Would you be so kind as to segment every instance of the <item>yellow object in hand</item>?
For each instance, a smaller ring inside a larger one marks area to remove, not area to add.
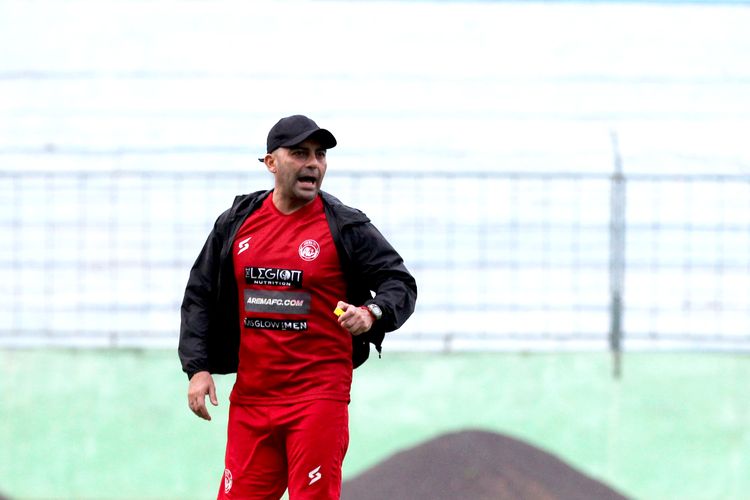
[[[344,313],[344,310],[338,307],[333,311],[336,316],[339,317]]]

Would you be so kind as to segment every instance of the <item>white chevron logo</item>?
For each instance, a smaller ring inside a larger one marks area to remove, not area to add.
[[[308,476],[311,480],[309,484],[310,485],[311,485],[321,479],[322,475],[319,471],[321,467],[322,466],[319,466],[309,472]]]
[[[237,255],[241,254],[243,252],[249,248],[249,241],[252,237],[248,237],[238,243],[239,249]]]

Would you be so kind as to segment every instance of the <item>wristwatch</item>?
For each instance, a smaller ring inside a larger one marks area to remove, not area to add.
[[[367,305],[367,308],[370,312],[374,318],[376,320],[380,320],[382,317],[382,311],[380,307],[376,304],[375,303],[371,303]]]

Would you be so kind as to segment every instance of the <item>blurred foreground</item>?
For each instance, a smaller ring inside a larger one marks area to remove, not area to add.
[[[443,435],[405,451],[401,452],[343,484],[341,497],[347,500],[444,500],[470,499],[477,500],[628,500],[624,496],[599,481],[593,480],[554,456],[524,442],[496,433],[472,430],[466,430]]]

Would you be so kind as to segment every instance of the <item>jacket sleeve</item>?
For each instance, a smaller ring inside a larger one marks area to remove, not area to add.
[[[401,327],[414,311],[417,295],[417,286],[414,278],[407,269],[402,258],[375,226],[369,222],[352,227],[351,235],[352,251],[350,257],[356,276],[360,276],[368,290],[375,292],[375,298],[365,303],[377,303],[383,312],[383,316],[378,322],[380,328],[385,332],[393,331]]]
[[[187,373],[189,378],[198,371],[209,370],[208,349],[208,336],[211,329],[213,312],[216,306],[216,298],[218,291],[218,277],[221,247],[221,243],[218,233],[219,220],[217,220],[190,272],[181,308],[181,322],[178,352],[181,362],[183,371]]]

